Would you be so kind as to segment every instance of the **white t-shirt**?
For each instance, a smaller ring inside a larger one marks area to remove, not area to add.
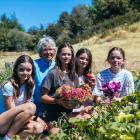
[[[9,82],[7,82],[2,88],[1,86],[0,93],[0,113],[2,113],[6,111],[7,110],[5,104],[4,100],[4,96],[11,96],[12,98],[13,94],[13,87],[11,83]],[[19,93],[19,97],[16,99],[12,101],[15,103],[15,107],[16,106],[20,105],[26,102],[26,84],[23,84],[20,88]]]
[[[80,87],[82,85],[85,84],[85,79],[83,75],[78,77],[78,83]]]
[[[100,89],[102,88],[103,84],[108,83],[113,81],[116,82],[120,82],[121,88],[120,86],[119,93],[120,93],[119,97],[125,96],[129,94],[134,93],[135,89],[134,91],[134,82],[131,72],[127,70],[123,69],[119,72],[116,74],[113,73],[109,70],[111,69],[106,69],[97,74],[96,81],[96,85],[93,91],[93,94],[100,96],[104,94],[103,93]]]

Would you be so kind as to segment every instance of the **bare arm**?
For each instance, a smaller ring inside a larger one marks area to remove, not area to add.
[[[4,98],[5,104],[7,109],[10,109],[15,107],[15,105],[14,101],[13,96],[4,96]]]
[[[53,98],[49,96],[48,97],[49,90],[45,88],[43,88],[42,91],[41,98],[41,102],[49,104],[56,104],[56,100]]]

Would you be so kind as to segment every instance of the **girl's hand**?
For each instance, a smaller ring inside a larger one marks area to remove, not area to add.
[[[91,73],[87,73],[85,76],[87,81],[92,88],[93,90],[95,86],[95,78],[93,74]]]
[[[93,106],[87,106],[83,108],[81,112],[82,113],[86,113],[91,114],[91,113],[93,110]]]
[[[90,79],[92,80],[87,80],[91,88],[94,89],[95,85],[95,79]]]
[[[94,89],[95,85],[95,79],[93,78],[89,79],[87,79],[87,81],[92,89]]]
[[[102,102],[102,98],[99,96],[93,95],[93,97],[92,97],[94,102],[97,104],[100,104]]]
[[[100,103],[102,104],[109,105],[110,103],[110,102],[109,98],[105,98],[107,99],[102,99]]]

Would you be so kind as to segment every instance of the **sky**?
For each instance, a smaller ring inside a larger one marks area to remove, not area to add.
[[[70,14],[73,8],[74,7],[78,5],[82,5],[84,4],[88,6],[91,5],[91,1],[93,0],[0,0],[0,16],[5,13],[8,17],[11,17],[11,15],[15,14],[15,15],[18,20],[20,24],[22,24],[26,31],[31,27],[40,27],[40,24],[44,25],[46,28],[49,23],[56,23],[59,18],[60,14],[65,11],[69,12]]]

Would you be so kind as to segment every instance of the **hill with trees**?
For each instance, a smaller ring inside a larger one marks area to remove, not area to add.
[[[46,29],[42,24],[39,28],[35,27],[31,27],[26,33],[22,26],[18,21],[18,20],[15,15],[12,15],[9,19],[4,13],[0,18],[0,51],[14,51],[33,50],[37,43],[40,37],[41,37],[45,34],[51,36],[55,39],[58,46],[65,41],[71,42],[73,44],[80,42],[86,39],[88,39],[92,36],[98,34],[103,34],[103,35],[108,33],[108,30],[110,30],[114,28],[125,24],[130,25],[133,23],[140,21],[140,1],[138,0],[92,0],[92,4],[91,6],[79,5],[73,8],[72,12],[69,15],[68,13],[64,11],[60,16],[57,22],[55,23],[50,23]]]

